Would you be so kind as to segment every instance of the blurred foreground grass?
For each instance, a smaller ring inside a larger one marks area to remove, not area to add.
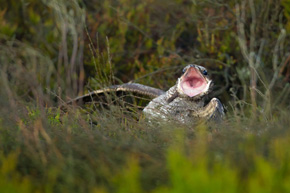
[[[157,192],[290,192],[290,140],[289,97],[290,55],[289,26],[290,4],[289,0],[275,1],[188,1],[184,0],[106,1],[61,1],[32,0],[26,1],[0,1],[0,179],[0,192]],[[227,118],[221,125],[201,125],[194,127],[177,124],[148,124],[136,106],[147,102],[142,101],[128,110],[121,99],[116,99],[120,105],[111,105],[107,108],[79,107],[69,107],[65,113],[59,109],[58,105],[75,96],[96,88],[131,80],[164,89],[168,88],[174,84],[184,64],[191,62],[203,65],[209,69],[216,84],[214,95],[219,97],[227,108]]]
[[[290,192],[289,179],[290,175],[289,158],[290,137],[289,132],[289,112],[282,112],[273,119],[266,122],[262,121],[252,122],[251,118],[241,120],[234,118],[227,120],[221,125],[208,127],[201,125],[195,128],[190,128],[180,125],[165,125],[153,126],[129,117],[121,116],[119,109],[115,109],[108,112],[98,112],[88,115],[83,115],[77,110],[70,111],[64,115],[60,115],[49,108],[43,113],[37,108],[31,106],[30,110],[17,109],[24,112],[5,113],[1,110],[0,141],[1,149],[0,187],[2,192],[149,192],[189,192],[193,191],[202,192]],[[92,120],[98,123],[97,125],[91,124]],[[13,116],[18,117],[16,122]]]

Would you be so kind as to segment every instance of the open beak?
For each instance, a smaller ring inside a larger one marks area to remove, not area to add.
[[[189,97],[193,97],[208,91],[210,83],[201,73],[197,68],[193,67],[189,67],[181,78],[180,85],[181,88],[184,94],[188,95]]]

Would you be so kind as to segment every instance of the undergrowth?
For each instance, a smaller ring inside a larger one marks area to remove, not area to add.
[[[31,0],[18,2],[0,0],[0,178],[0,192],[93,192],[224,192],[290,192],[290,161],[289,98],[290,90],[289,79],[290,75],[289,30],[289,1],[215,1],[159,0],[131,1],[127,0],[117,1],[85,1],[41,1]],[[129,97],[119,98],[113,95],[107,97],[108,105],[93,104],[85,106],[66,106],[65,110],[59,107],[66,101],[76,96],[108,85],[131,81],[153,86],[166,90],[174,84],[182,69],[188,63],[197,63],[208,68],[216,85],[212,96],[219,97],[224,104],[227,112],[224,122],[217,124],[210,123],[191,126],[172,122],[158,123],[147,122],[140,110],[148,101]],[[128,101],[134,105],[128,106]]]

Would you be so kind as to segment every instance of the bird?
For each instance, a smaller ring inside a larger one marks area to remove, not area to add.
[[[75,98],[67,102],[66,104],[77,104],[86,103],[91,101],[98,96],[113,92],[117,93],[122,92],[129,92],[147,96],[152,99],[143,110],[145,117],[152,121],[168,121],[172,120],[187,124],[193,123],[201,120],[219,122],[222,120],[225,114],[223,105],[218,98],[213,98],[207,103],[209,95],[212,91],[213,85],[213,81],[211,80],[205,67],[195,64],[188,64],[183,70],[181,76],[177,79],[176,84],[166,91],[137,83],[127,83],[118,85],[114,85],[101,89],[93,91],[87,94]]]

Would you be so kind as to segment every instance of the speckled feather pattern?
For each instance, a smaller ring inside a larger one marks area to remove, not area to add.
[[[213,83],[208,77],[206,69],[204,67],[192,64],[189,64],[184,69],[184,74],[178,79],[176,84],[167,91],[165,92],[159,89],[143,85],[136,83],[130,83],[119,85],[113,85],[109,87],[91,92],[85,95],[76,98],[66,103],[71,104],[81,102],[85,102],[91,100],[93,100],[93,96],[101,95],[105,93],[112,92],[131,92],[148,96],[154,99],[143,109],[144,114],[150,119],[154,119],[163,120],[167,121],[170,120],[178,121],[182,123],[193,123],[201,119],[218,121],[221,120],[224,115],[224,111],[222,103],[216,98],[211,99],[209,103],[205,105],[205,99],[212,90]],[[180,85],[183,77],[186,77],[186,72],[191,68],[198,69],[202,77],[206,80],[208,84],[206,90],[197,95],[193,97],[187,96],[183,91]]]

